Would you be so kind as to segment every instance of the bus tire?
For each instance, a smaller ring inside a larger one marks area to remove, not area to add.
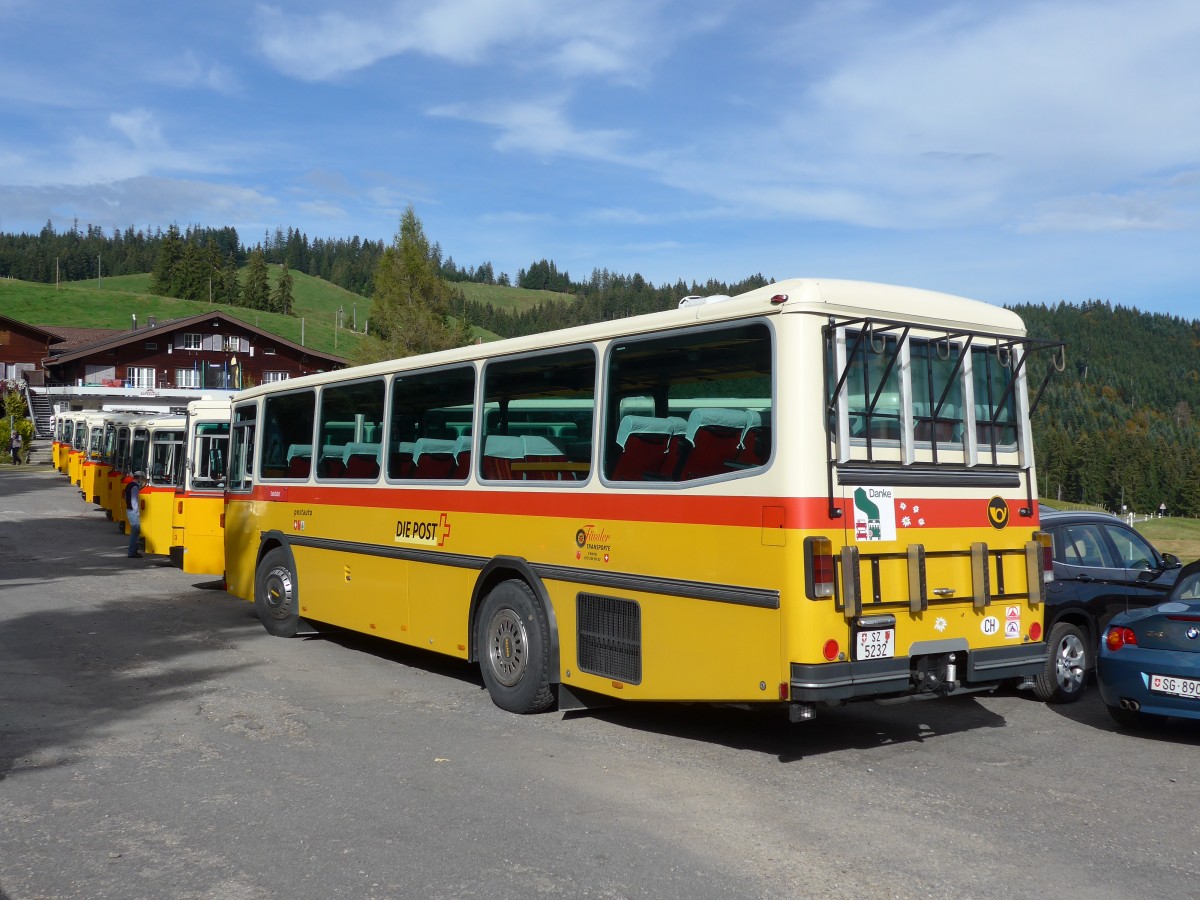
[[[506,711],[522,714],[541,712],[553,707],[554,699],[549,682],[549,628],[545,612],[529,586],[521,580],[511,579],[497,584],[484,599],[477,621],[477,642],[482,677],[495,704]]]
[[[299,629],[299,624],[296,577],[291,566],[288,553],[282,547],[276,547],[263,556],[256,573],[254,601],[256,610],[265,629],[272,635],[283,637],[294,637]]]

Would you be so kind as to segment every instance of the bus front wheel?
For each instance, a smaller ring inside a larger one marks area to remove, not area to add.
[[[503,709],[520,714],[541,712],[550,708],[554,701],[549,682],[549,629],[545,612],[530,587],[521,580],[503,581],[489,592],[479,612],[477,638],[482,677],[494,702]]]
[[[255,607],[261,621],[267,631],[273,635],[283,637],[292,637],[297,634],[299,625],[296,579],[287,553],[281,548],[277,547],[266,554],[261,561],[256,574],[255,595]]]

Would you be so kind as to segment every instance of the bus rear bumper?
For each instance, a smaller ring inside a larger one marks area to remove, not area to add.
[[[877,699],[913,694],[930,693],[928,679],[921,679],[918,674],[931,660],[923,657],[898,657],[890,659],[839,662],[820,664],[791,663],[791,701],[802,703],[837,703],[858,699]],[[978,689],[1031,678],[1042,671],[1048,652],[1044,642],[1008,647],[960,651],[955,654],[958,677],[954,686],[966,689]],[[947,684],[941,692],[952,693],[954,688]]]

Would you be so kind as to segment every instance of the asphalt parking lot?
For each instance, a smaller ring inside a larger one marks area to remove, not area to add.
[[[126,560],[124,538],[61,477],[45,467],[0,468],[0,898],[530,897],[547,896],[670,898],[770,897],[1179,898],[1200,895],[1200,726],[1179,721],[1146,735],[1116,731],[1092,689],[1078,705],[1052,708],[1017,692],[884,707],[866,704],[819,712],[815,722],[792,726],[784,713],[688,705],[623,706],[605,711],[516,717],[493,706],[474,667],[357,636],[274,639],[264,632],[249,605],[156,559]],[[719,657],[698,653],[694,665],[719,665]]]

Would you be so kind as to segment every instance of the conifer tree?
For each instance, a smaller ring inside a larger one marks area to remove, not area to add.
[[[250,253],[247,270],[242,292],[242,305],[248,308],[267,311],[270,306],[270,290],[268,272],[264,255],[260,246]]]
[[[471,340],[471,330],[465,320],[452,320],[448,314],[455,290],[440,276],[433,251],[412,206],[405,211],[393,245],[385,250],[375,272],[370,319],[370,332],[360,344],[357,355],[360,362],[397,358],[465,345]]]
[[[184,246],[178,226],[172,223],[163,239],[152,272],[151,291],[162,296],[175,296],[176,280],[178,276],[178,269],[184,253]]]
[[[221,269],[220,286],[214,285],[214,297],[219,302],[234,306],[239,305],[241,301],[241,286],[239,278],[239,269],[233,252],[230,251]]]
[[[292,294],[293,280],[286,262],[281,265],[280,274],[271,298],[271,311],[287,315],[293,315],[293,298]]]

